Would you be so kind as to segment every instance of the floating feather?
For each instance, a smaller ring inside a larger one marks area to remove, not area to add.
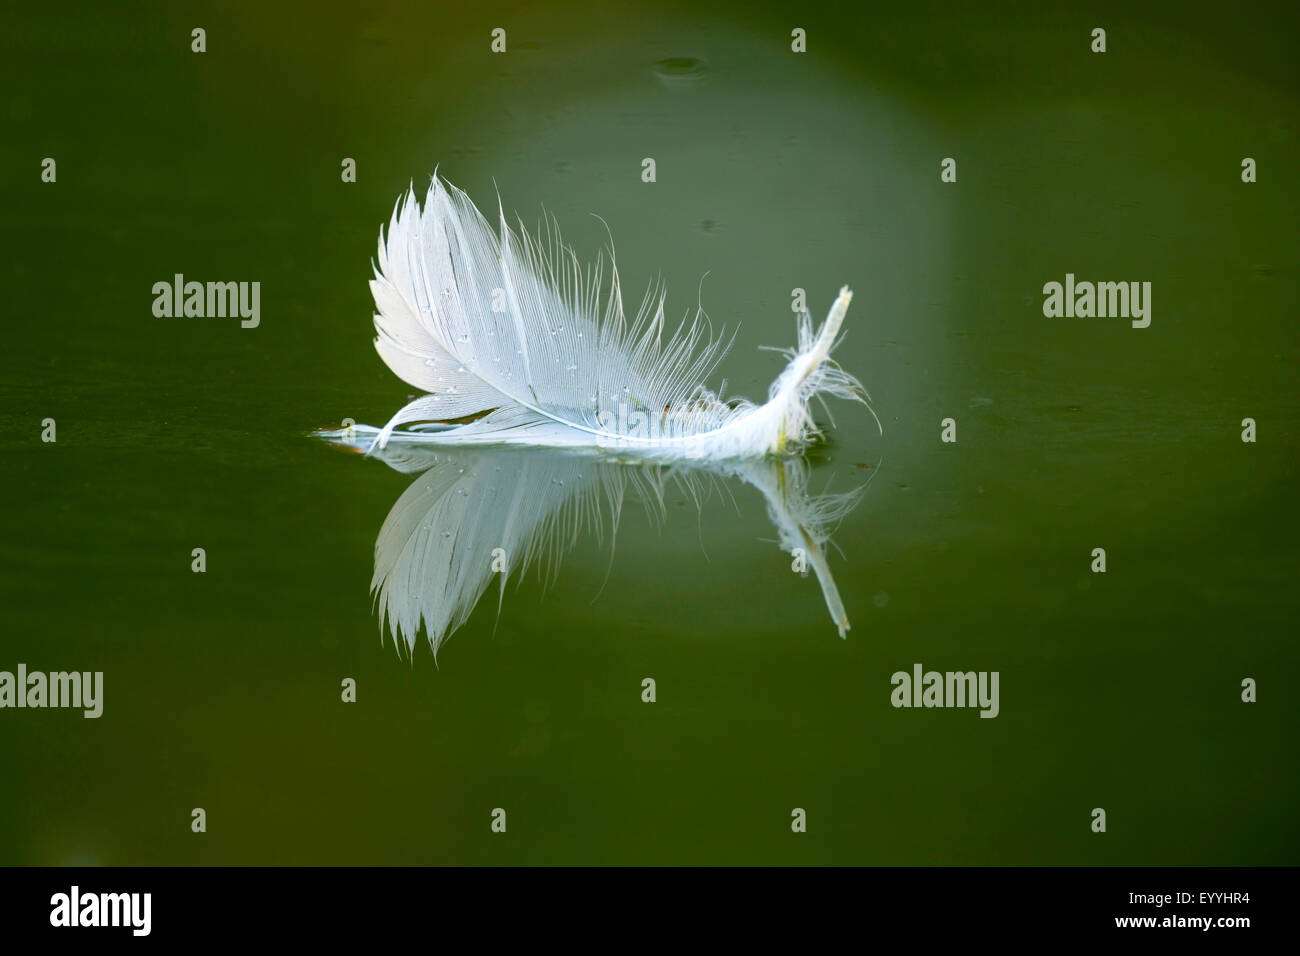
[[[584,526],[600,531],[606,511],[615,527],[628,487],[661,516],[664,488],[670,481],[701,502],[710,483],[735,478],[760,489],[783,550],[804,556],[819,580],[827,608],[842,638],[850,625],[824,554],[832,525],[856,504],[862,489],[842,495],[808,496],[806,462],[788,455],[819,434],[808,407],[812,398],[827,394],[866,402],[861,384],[831,359],[852,295],[843,287],[819,330],[805,310],[796,317],[797,342],[763,404],[721,398],[703,384],[727,351],[726,339],[712,337],[702,311],[666,335],[663,290],[653,287],[633,319],[626,316],[612,253],[606,285],[603,260],[585,271],[548,223],[544,241],[510,229],[501,210],[495,233],[465,193],[434,177],[422,209],[413,191],[400,200],[380,241],[374,281],[376,349],[395,374],[426,393],[400,410],[382,429],[361,425],[316,434],[380,457],[397,470],[424,472],[395,504],[376,541],[373,589],[388,626],[411,649],[422,626],[434,649],[467,618],[495,574],[502,582],[544,556],[553,568]]]
[[[808,407],[811,398],[824,394],[864,401],[862,384],[830,359],[851,299],[849,288],[842,288],[821,328],[815,331],[808,312],[797,315],[797,341],[763,405],[743,399],[724,401],[703,384],[728,349],[727,340],[711,337],[702,311],[666,336],[663,291],[652,289],[632,320],[625,315],[617,272],[611,257],[608,289],[605,293],[603,262],[584,272],[573,253],[547,228],[545,242],[509,228],[499,204],[499,231],[494,231],[464,192],[434,177],[422,210],[412,190],[398,203],[386,233],[381,232],[372,291],[376,305],[376,349],[396,375],[426,393],[398,411],[376,436],[374,447],[384,448],[399,428],[419,423],[473,420],[419,433],[420,441],[452,446],[499,444],[618,450],[624,454],[661,460],[753,458],[794,451],[818,433]]]

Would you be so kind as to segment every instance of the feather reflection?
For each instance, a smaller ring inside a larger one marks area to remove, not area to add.
[[[371,586],[381,618],[399,644],[412,651],[423,627],[434,652],[466,620],[496,577],[500,606],[508,579],[538,563],[553,579],[563,554],[574,546],[583,533],[614,536],[626,500],[641,502],[655,520],[665,518],[665,493],[680,490],[701,506],[718,487],[740,480],[761,492],[781,549],[802,561],[818,580],[829,614],[842,638],[850,625],[825,554],[834,528],[861,501],[866,485],[841,494],[808,494],[809,464],[802,458],[657,463],[575,451],[501,447],[450,447],[420,442],[418,431],[371,453],[397,471],[419,475],[392,507],[377,537]],[[317,433],[325,440],[361,451],[372,448],[378,429],[358,427]]]

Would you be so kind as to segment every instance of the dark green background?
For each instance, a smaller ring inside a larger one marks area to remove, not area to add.
[[[0,863],[882,863],[1249,864],[1297,862],[1296,634],[1297,64],[1294,4],[1002,4],[656,4],[418,4],[8,5],[3,16],[3,287],[0,668],[104,670],[105,714],[0,710]],[[702,301],[716,323],[741,328],[722,370],[731,391],[761,398],[781,362],[757,346],[792,344],[791,288],[804,287],[819,319],[842,282],[856,291],[839,360],[871,389],[884,437],[861,407],[832,402],[838,428],[818,454],[813,489],[845,490],[875,473],[863,504],[840,528],[832,563],[854,630],[838,641],[814,581],[791,573],[754,491],[736,486],[737,507],[673,500],[661,529],[628,507],[608,581],[609,547],[584,538],[548,590],[531,574],[496,613],[487,600],[433,661],[426,645],[409,662],[380,641],[368,594],[374,534],[409,478],[308,441],[307,431],[348,417],[381,424],[411,393],[373,353],[368,281],[378,228],[409,181],[424,189],[435,166],[485,208],[554,213],[585,260],[613,233],[628,299],[662,271],[675,315]],[[1002,715],[891,709],[889,674],[912,666],[1000,671]],[[1041,286],[1069,271],[1085,279],[1153,282],[1153,324],[1043,318]],[[262,282],[262,323],[153,318],[151,285],[179,271],[191,279]],[[356,677],[360,702],[340,704],[339,681]],[[508,834],[489,833],[491,808],[508,809]],[[1108,53],[1089,52],[1092,27],[1108,29]],[[1240,182],[1241,157],[1258,160],[1258,184]],[[190,808],[207,809],[208,833],[190,833]],[[341,158],[357,158],[358,183],[340,183]],[[190,573],[191,548],[207,548],[208,573]],[[1093,547],[1108,550],[1107,574],[1088,572]],[[657,678],[658,703],[640,703],[642,677]],[[808,833],[790,833],[791,808],[808,810]],[[958,183],[939,182],[944,156],[958,159]],[[1108,810],[1108,833],[1089,831],[1092,807]],[[794,26],[808,30],[808,53],[789,52]],[[44,417],[58,420],[58,444],[39,442]],[[1239,701],[1245,676],[1259,681],[1259,703]],[[958,420],[958,444],[938,441],[946,416]],[[39,181],[44,156],[58,160],[57,184]],[[508,53],[488,52],[496,26],[508,30]],[[1258,443],[1239,441],[1245,416],[1258,420]],[[189,52],[194,26],[207,29],[207,53]],[[658,183],[639,181],[645,156],[657,159]]]

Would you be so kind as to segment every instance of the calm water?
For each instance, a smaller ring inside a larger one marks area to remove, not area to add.
[[[867,7],[845,15],[756,3],[704,14],[695,5],[442,11],[180,12],[162,4],[127,21],[98,6],[5,12],[6,339],[0,359],[5,532],[0,538],[4,617],[0,670],[103,670],[104,717],[53,710],[0,710],[0,863],[1296,863],[1296,537],[1297,76],[1294,14],[1244,4],[1209,14],[1175,3],[1143,12]],[[856,290],[838,360],[868,385],[884,434],[862,407],[831,402],[837,428],[812,455],[811,491],[870,488],[837,532],[830,562],[853,629],[839,641],[814,578],[792,574],[755,488],[734,480],[703,504],[669,493],[661,521],[629,501],[615,541],[582,535],[549,585],[533,571],[496,606],[495,589],[439,652],[399,657],[381,633],[369,593],[376,534],[412,477],[309,440],[308,431],[349,418],[380,424],[412,393],[374,355],[368,282],[378,228],[409,181],[422,190],[435,166],[487,209],[496,197],[531,223],[545,205],[586,260],[613,234],[628,300],[661,273],[677,315],[702,302],[716,324],[741,328],[721,371],[731,392],[762,398],[781,361],[758,346],[792,344],[791,289],[804,288],[819,320],[843,282]],[[1082,279],[1152,281],[1152,323],[1043,318],[1041,286],[1070,272]],[[891,708],[891,673],[925,668],[1000,672],[1001,714]],[[154,318],[151,286],[173,277],[261,282],[261,321]],[[1107,28],[1109,52],[1089,53],[1089,30]],[[789,52],[792,27],[808,30],[808,54]],[[507,54],[488,53],[494,26],[507,28]],[[494,807],[508,810],[508,834],[488,832]],[[1089,832],[1091,808],[1107,809],[1108,833]],[[1258,183],[1240,182],[1241,157],[1257,159]],[[940,183],[939,161],[957,158],[957,183]],[[207,53],[189,52],[192,27],[207,29]],[[793,807],[808,811],[808,833],[789,832]],[[1240,702],[1242,678],[1258,680],[1258,703]],[[358,182],[340,183],[342,158],[356,158]],[[190,832],[191,808],[207,810],[208,832]],[[1242,418],[1258,421],[1258,442],[1240,442]],[[1107,573],[1089,573],[1095,547],[1107,549]],[[57,444],[40,442],[42,419],[57,420]],[[45,156],[57,159],[57,183],[39,181]],[[642,158],[656,159],[657,183],[640,182]],[[642,678],[656,679],[657,703],[641,703]],[[206,549],[207,573],[190,572],[194,547]],[[340,681],[351,677],[359,701],[340,702]],[[956,419],[957,443],[939,441],[946,417]]]

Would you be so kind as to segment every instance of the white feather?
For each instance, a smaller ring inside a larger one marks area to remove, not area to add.
[[[702,311],[666,338],[662,290],[651,290],[633,320],[624,315],[618,274],[611,257],[607,291],[603,259],[585,272],[548,224],[544,242],[509,228],[499,207],[499,231],[495,233],[465,193],[435,177],[421,209],[413,190],[396,207],[386,234],[381,233],[374,281],[376,349],[397,376],[427,393],[401,409],[378,433],[374,447],[383,449],[399,427],[479,416],[471,422],[423,434],[423,438],[444,445],[510,444],[568,448],[616,448],[627,454],[660,460],[686,458],[716,461],[792,451],[817,433],[807,403],[819,392],[862,401],[865,393],[858,381],[829,359],[852,295],[843,287],[818,332],[806,311],[797,317],[798,346],[785,351],[788,363],[761,406],[744,399],[724,402],[703,384],[729,347],[723,338],[711,338]]]

